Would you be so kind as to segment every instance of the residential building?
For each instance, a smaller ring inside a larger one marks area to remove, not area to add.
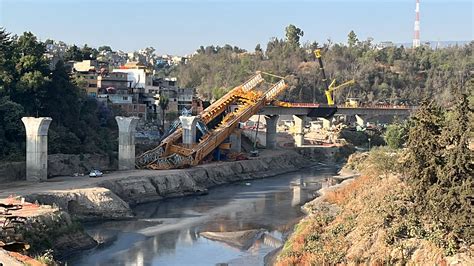
[[[147,73],[145,69],[139,68],[121,68],[119,69],[113,69],[112,72],[116,72],[127,73],[127,78],[129,82],[130,80],[130,87],[135,90],[136,89],[145,89],[146,85],[152,85],[152,80],[151,75]]]
[[[84,91],[87,95],[93,97],[97,97],[98,93],[97,74],[96,72],[77,72],[73,74],[77,80],[80,80],[79,84]],[[83,82],[85,84],[80,84]]]
[[[395,47],[396,45],[391,41],[385,41],[381,42],[376,46],[378,50],[379,49],[382,49],[391,47]]]
[[[128,80],[128,73],[122,72],[112,72],[110,73],[106,73],[97,77],[97,87],[102,90],[106,90],[108,88],[112,88],[116,90],[117,91],[123,91],[128,92],[129,87],[130,83]]]
[[[178,88],[177,91],[177,99],[178,109],[178,113],[181,113],[185,107],[188,110],[192,110],[193,103],[193,99],[195,94],[195,90],[190,88]]]
[[[127,116],[135,116],[145,120],[147,119],[147,109],[145,104],[127,103],[121,103],[117,104],[114,104],[114,106],[116,106],[120,108]]]
[[[73,66],[73,70],[76,72],[95,72],[99,70],[100,69],[97,61],[95,60],[82,60],[84,61],[75,62]]]
[[[111,67],[118,67],[125,64],[127,61],[127,54],[119,50],[117,51],[105,51],[105,50],[100,52],[98,58],[96,59],[105,62]]]
[[[133,103],[133,95],[127,94],[107,94],[108,96],[108,100],[113,104],[129,104]]]

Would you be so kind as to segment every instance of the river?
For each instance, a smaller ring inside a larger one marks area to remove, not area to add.
[[[269,178],[224,185],[210,189],[207,195],[176,198],[140,205],[134,208],[136,219],[128,221],[112,221],[86,226],[85,230],[96,238],[107,240],[105,244],[71,258],[67,261],[68,265],[239,265],[263,265],[265,255],[274,249],[282,239],[304,214],[300,210],[301,205],[315,197],[315,191],[321,187],[321,181],[335,173],[337,167],[320,164],[300,171]],[[239,231],[251,229],[264,229],[267,236],[275,241],[263,241],[261,237],[245,250],[220,242],[206,239],[198,234],[205,231],[220,232]]]

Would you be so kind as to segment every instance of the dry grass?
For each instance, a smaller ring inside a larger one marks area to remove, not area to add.
[[[343,186],[337,189],[326,192],[324,196],[324,200],[330,203],[340,205],[344,205],[352,199],[356,198],[359,193],[363,190],[366,185],[370,183],[372,178],[366,175],[363,175],[358,178],[346,186]]]
[[[410,202],[406,197],[407,186],[397,175],[391,174],[379,165],[372,166],[366,162],[370,160],[369,156],[358,164],[363,164],[364,174],[352,182],[324,194],[323,199],[328,202],[339,206],[340,210],[335,217],[331,217],[324,208],[316,208],[314,213],[301,222],[280,255],[277,265],[337,265],[358,264],[379,265],[396,264],[427,265],[442,264],[445,259],[442,250],[428,240],[417,237],[417,218],[409,215]],[[385,170],[380,174],[380,169]]]

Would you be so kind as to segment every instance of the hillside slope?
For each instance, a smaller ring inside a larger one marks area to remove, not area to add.
[[[307,204],[304,209],[309,212],[308,216],[297,225],[295,232],[286,244],[278,259],[277,265],[367,264],[374,265],[390,264],[429,265],[437,264],[442,265],[474,265],[473,252],[473,246],[469,247],[461,245],[455,249],[451,244],[438,240],[446,237],[442,235],[434,235],[440,231],[431,229],[424,219],[413,212],[409,195],[410,188],[400,174],[395,171],[401,155],[382,149],[378,149],[368,154],[356,154],[351,157],[346,167],[361,171],[361,176],[352,180],[347,180],[336,186],[321,192],[322,196]]]

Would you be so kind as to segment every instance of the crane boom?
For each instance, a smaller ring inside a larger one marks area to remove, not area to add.
[[[329,87],[328,81],[326,77],[324,68],[323,63],[321,56],[321,51],[320,49],[316,49],[314,52],[315,56],[317,59],[319,63],[319,68],[321,72],[323,83],[324,81],[326,88],[325,87],[326,91]]]
[[[314,54],[318,61],[320,72],[321,70],[322,79],[326,87],[325,88],[325,94],[327,99],[328,105],[332,106],[333,104],[334,106],[334,101],[332,96],[332,92],[338,89],[344,88],[351,85],[355,84],[355,80],[353,79],[337,86],[335,86],[336,81],[335,79],[329,84],[325,73],[323,64],[321,56],[321,52],[319,48],[314,51]]]
[[[332,92],[336,90],[344,88],[352,85],[355,84],[355,80],[353,79],[336,86],[335,85],[335,81],[337,80],[333,80],[329,86],[329,87],[325,92],[327,98],[328,104],[329,105],[334,105],[334,101],[332,97]]]

